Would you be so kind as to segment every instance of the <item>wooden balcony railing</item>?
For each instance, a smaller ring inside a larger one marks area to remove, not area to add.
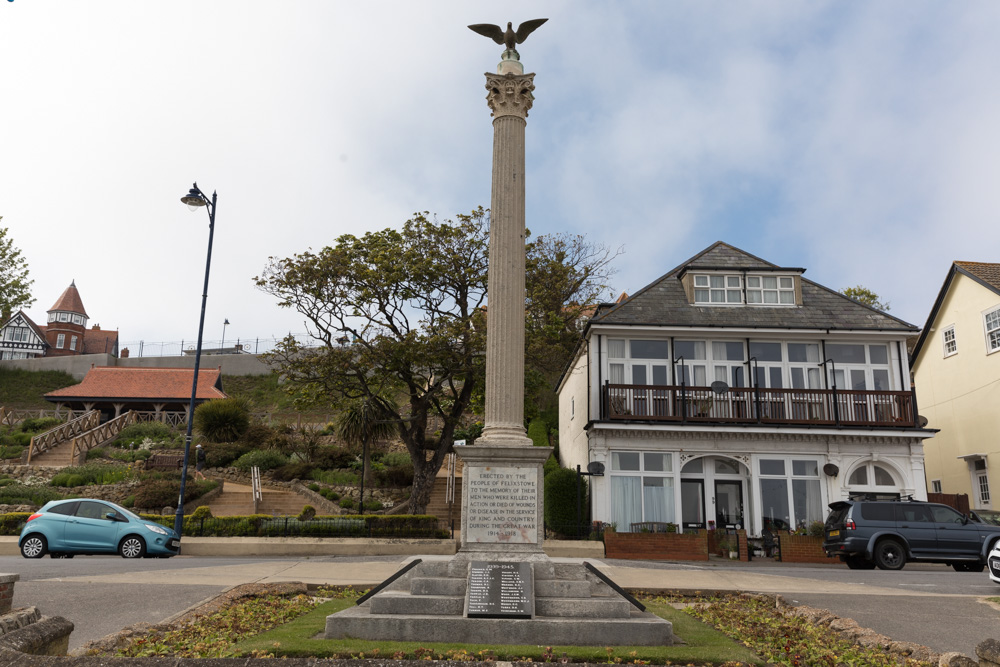
[[[901,391],[819,390],[744,388],[731,387],[719,394],[709,387],[630,385],[605,383],[602,394],[602,418],[609,420],[629,420],[695,423],[702,422],[749,424],[826,425],[840,427],[914,427],[916,416],[913,392]]]

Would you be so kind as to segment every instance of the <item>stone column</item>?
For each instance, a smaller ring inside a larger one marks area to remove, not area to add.
[[[487,100],[493,116],[494,133],[489,260],[485,402],[485,421],[483,434],[477,444],[492,446],[532,446],[524,428],[525,244],[525,130],[527,113],[533,103],[534,74],[525,75],[515,52],[506,51],[496,74],[486,73]]]
[[[486,73],[487,101],[494,117],[494,135],[489,266],[484,434],[473,445],[456,449],[464,464],[462,491],[463,510],[459,562],[464,558],[496,560],[505,559],[543,558],[543,465],[552,448],[534,447],[524,428],[525,270],[525,120],[533,102],[534,74],[525,75],[516,50],[505,51],[496,74]]]

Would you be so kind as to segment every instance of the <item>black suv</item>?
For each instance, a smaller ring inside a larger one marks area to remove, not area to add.
[[[898,570],[908,561],[947,563],[959,572],[982,572],[995,542],[1000,538],[1000,526],[979,522],[946,505],[916,501],[848,500],[829,504],[831,511],[825,523],[823,549],[829,557],[837,556],[852,569],[871,569]]]

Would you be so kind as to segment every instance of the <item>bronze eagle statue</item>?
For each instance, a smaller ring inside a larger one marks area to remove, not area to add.
[[[547,18],[528,20],[520,24],[515,32],[512,26],[512,22],[508,22],[506,31],[493,24],[476,24],[467,26],[472,30],[477,33],[493,39],[496,43],[505,45],[508,50],[515,50],[515,44],[520,44],[524,42],[530,33],[546,22]]]

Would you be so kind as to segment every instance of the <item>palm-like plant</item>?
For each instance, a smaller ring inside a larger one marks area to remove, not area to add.
[[[399,422],[397,407],[391,397],[377,394],[348,403],[338,417],[335,430],[341,439],[349,444],[362,445],[363,466],[359,508],[359,512],[363,512],[363,502],[364,486],[370,475],[370,461],[368,444],[390,437],[395,431]]]

